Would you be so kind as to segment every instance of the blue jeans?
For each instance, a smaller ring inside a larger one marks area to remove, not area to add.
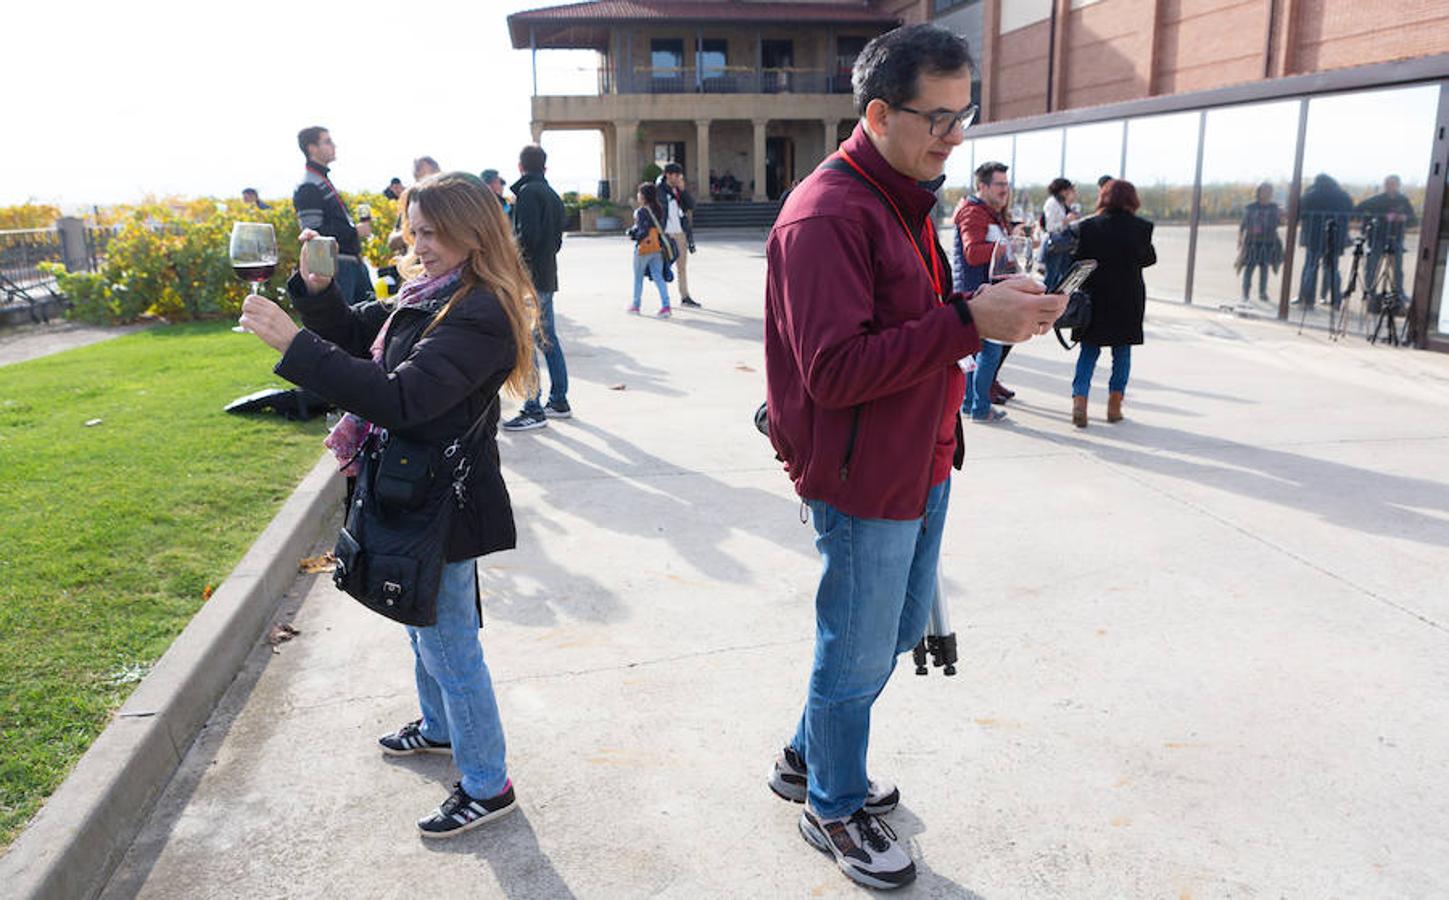
[[[1339,256],[1309,249],[1306,253],[1300,282],[1299,299],[1301,303],[1310,307],[1316,304],[1316,291],[1320,266],[1323,271],[1321,291],[1322,295],[1331,299],[1332,306],[1337,307],[1341,301],[1341,278],[1338,266]]]
[[[437,624],[424,628],[406,627],[415,657],[415,677],[422,717],[421,734],[431,742],[451,742],[454,760],[461,773],[463,789],[473,798],[486,799],[502,793],[508,781],[505,759],[505,741],[489,673],[479,638],[480,621],[475,600],[476,560],[470,559],[445,565],[437,603]]]
[[[535,367],[538,365],[538,345],[542,345],[550,382],[549,404],[567,406],[568,377],[564,355],[557,338],[553,305],[554,292],[538,292],[539,312],[539,331],[535,338]],[[542,414],[541,388],[524,404],[522,412],[526,414]]]
[[[1091,380],[1102,349],[1100,346],[1081,343],[1072,386],[1073,397],[1086,397],[1089,393]],[[1109,392],[1124,392],[1129,378],[1131,362],[1131,345],[1112,346],[1112,367],[1109,382]]]
[[[808,501],[824,566],[816,596],[817,637],[806,705],[790,746],[807,761],[809,806],[821,817],[847,817],[864,806],[868,788],[866,764],[871,708],[895,668],[897,655],[911,650],[924,634],[937,590],[937,567],[950,490],[949,478],[929,491],[924,518],[904,521],[850,517],[819,501]]]
[[[356,259],[338,259],[337,266],[336,282],[343,299],[349,306],[358,304],[372,298],[372,290],[369,280],[370,276],[366,264]]]
[[[975,419],[984,419],[989,416],[991,407],[990,396],[990,387],[994,382],[1006,348],[1002,344],[991,341],[983,341],[976,357],[976,369],[967,375],[967,388],[963,411]]]
[[[632,306],[636,310],[640,308],[643,288],[643,281],[646,272],[657,286],[660,296],[661,309],[670,309],[670,304],[667,286],[663,276],[663,265],[661,253],[654,253],[641,256],[635,252],[633,266],[634,281]]]

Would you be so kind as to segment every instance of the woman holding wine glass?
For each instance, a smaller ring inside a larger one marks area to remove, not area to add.
[[[405,231],[412,250],[399,264],[406,281],[394,302],[372,301],[349,308],[332,278],[311,272],[304,252],[300,271],[288,281],[288,291],[305,327],[300,330],[279,306],[256,294],[245,298],[241,323],[282,354],[276,373],[350,411],[325,440],[348,475],[380,430],[427,445],[451,459],[460,447],[471,468],[464,470],[465,505],[446,521],[444,569],[437,599],[437,623],[427,627],[408,627],[421,717],[378,739],[384,754],[451,754],[462,776],[448,799],[416,823],[424,837],[444,837],[466,831],[515,809],[514,794],[505,763],[504,734],[479,636],[481,614],[475,557],[515,546],[515,528],[496,443],[499,390],[505,388],[520,399],[531,395],[536,381],[533,359],[536,302],[530,277],[520,262],[508,221],[487,187],[475,176],[453,172],[429,178],[408,190]],[[300,235],[304,245],[318,236],[308,229]]]

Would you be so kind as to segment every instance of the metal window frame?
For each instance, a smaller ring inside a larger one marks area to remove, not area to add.
[[[1428,172],[1410,315],[1418,348],[1449,351],[1449,335],[1429,335],[1432,277],[1439,247],[1445,188],[1449,167],[1449,53],[1426,57],[1288,77],[1197,92],[1178,94],[1061,111],[974,126],[966,136],[973,142],[986,138],[1012,136],[1025,132],[1058,129],[1063,133],[1063,171],[1066,152],[1065,129],[1075,126],[1119,120],[1123,121],[1122,154],[1125,169],[1128,120],[1175,113],[1199,112],[1198,135],[1183,303],[1192,304],[1207,116],[1211,110],[1285,100],[1298,100],[1299,115],[1285,225],[1284,256],[1277,319],[1288,320],[1292,291],[1298,221],[1298,203],[1301,192],[1309,103],[1315,97],[1419,85],[1440,87],[1433,150]]]

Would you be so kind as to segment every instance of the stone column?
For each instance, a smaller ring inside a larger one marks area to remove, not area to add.
[[[533,121],[530,126],[532,139],[532,143],[537,144],[541,144],[541,137],[544,130],[544,123],[537,121]]]
[[[615,174],[616,202],[632,203],[640,176],[640,169],[636,162],[637,133],[639,125],[639,120],[616,120],[614,124],[616,135],[616,160],[617,168]]]
[[[839,147],[838,133],[839,120],[833,119],[822,119],[824,141],[822,160],[829,157]]]
[[[754,129],[754,149],[753,172],[754,186],[752,198],[753,202],[763,202],[767,200],[766,185],[766,131],[768,120],[764,119],[754,119],[753,123]]]
[[[695,122],[697,131],[695,156],[696,164],[696,175],[694,183],[691,188],[697,203],[711,202],[709,175],[710,169],[710,132],[711,120],[698,118]]]

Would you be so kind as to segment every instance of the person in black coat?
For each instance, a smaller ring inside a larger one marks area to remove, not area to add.
[[[1318,296],[1328,297],[1333,308],[1340,307],[1342,294],[1339,262],[1348,238],[1348,228],[1354,205],[1352,198],[1331,176],[1320,172],[1302,195],[1299,204],[1299,243],[1305,250],[1298,297],[1292,304],[1314,308]],[[1322,270],[1321,287],[1317,277]]]
[[[275,372],[350,411],[326,441],[348,470],[371,445],[376,429],[434,446],[436,459],[467,459],[468,468],[449,466],[449,477],[461,470],[464,504],[447,525],[445,561],[434,626],[408,628],[422,716],[378,740],[386,754],[451,753],[462,776],[449,798],[417,824],[424,837],[442,837],[468,830],[516,808],[506,767],[503,731],[478,633],[481,622],[475,557],[515,546],[515,528],[496,443],[499,389],[526,397],[536,381],[533,363],[534,293],[530,278],[517,256],[509,223],[483,183],[473,175],[453,173],[432,177],[409,190],[405,231],[412,249],[400,266],[408,278],[394,304],[374,301],[348,308],[334,280],[303,270],[291,277],[287,287],[305,327],[300,330],[276,304],[255,294],[245,298],[241,323],[282,355]],[[305,229],[303,244],[317,234]]]
[[[1131,346],[1143,344],[1143,323],[1145,312],[1145,285],[1141,271],[1157,261],[1151,238],[1154,224],[1134,214],[1141,206],[1135,187],[1125,179],[1112,179],[1102,187],[1096,214],[1076,224],[1079,236],[1076,259],[1096,259],[1098,266],[1082,287],[1092,298],[1092,321],[1075,335],[1081,343],[1073,383],[1073,423],[1080,428],[1087,425],[1087,400],[1091,379],[1102,347],[1112,347],[1112,371],[1109,383],[1108,422],[1120,422],[1122,402],[1130,371]]]
[[[558,285],[557,255],[561,248],[566,216],[564,203],[545,178],[547,153],[539,145],[528,145],[520,152],[519,169],[522,177],[511,186],[515,199],[512,215],[517,243],[530,270],[537,295],[539,312],[538,347],[543,353],[550,381],[548,403],[542,404],[541,389],[527,399],[518,415],[502,424],[506,431],[521,431],[546,427],[549,418],[571,418],[572,412],[567,399],[568,381],[566,361],[556,330],[553,304]]]

